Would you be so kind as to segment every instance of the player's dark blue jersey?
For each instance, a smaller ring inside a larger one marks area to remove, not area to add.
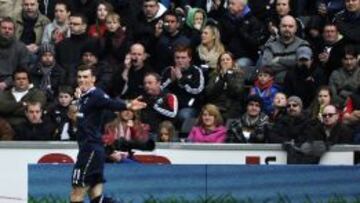
[[[103,124],[103,114],[106,109],[111,110],[118,111],[126,109],[126,105],[123,101],[110,99],[109,96],[100,89],[94,87],[80,97],[78,104],[79,111],[77,114],[77,139],[80,149],[84,147],[103,147],[101,139],[101,129]]]

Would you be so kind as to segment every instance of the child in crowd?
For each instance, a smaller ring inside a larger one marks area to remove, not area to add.
[[[56,126],[55,136],[56,140],[75,140],[75,133],[76,129],[75,129],[70,121],[68,114],[69,108],[70,105],[73,100],[73,89],[69,86],[61,86],[58,91],[59,91],[57,98],[57,101],[53,107],[50,107],[50,109],[48,113],[50,117],[50,119]]]
[[[173,122],[167,121],[163,121],[159,126],[159,132],[158,141],[161,142],[172,142],[177,140],[177,137],[175,127],[172,123]]]
[[[263,111],[268,115],[270,115],[273,110],[273,106],[272,104],[276,93],[279,92],[279,88],[274,83],[274,73],[271,68],[272,67],[265,66],[260,69],[257,77],[255,81],[254,87],[252,87],[250,91],[250,95],[256,95],[262,98],[263,104]]]
[[[223,120],[219,110],[218,107],[212,104],[208,104],[203,107],[199,116],[197,125],[192,128],[187,139],[189,142],[206,143],[224,143],[226,139],[226,129],[223,124]]]

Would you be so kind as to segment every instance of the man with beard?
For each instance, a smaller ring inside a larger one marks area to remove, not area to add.
[[[273,41],[266,44],[265,45],[263,53],[261,62],[262,66],[267,65],[271,66],[275,73],[275,82],[281,84],[283,83],[286,72],[296,66],[296,50],[300,47],[305,46],[309,46],[308,42],[300,38],[295,35],[297,28],[296,20],[292,16],[288,15],[282,18],[280,24],[280,37]]]

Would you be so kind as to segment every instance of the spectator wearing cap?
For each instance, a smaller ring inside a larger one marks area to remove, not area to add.
[[[41,44],[39,52],[39,61],[31,68],[30,73],[32,79],[33,85],[41,90],[46,94],[47,98],[47,102],[53,102],[57,93],[58,88],[65,83],[65,70],[56,62],[55,57],[55,50],[53,45],[49,44]]]
[[[269,123],[269,118],[266,114],[262,112],[263,102],[262,98],[257,95],[252,95],[247,98],[246,111],[240,118],[240,119],[230,122],[227,133],[228,135],[227,142],[234,143],[264,143],[266,139],[265,136],[265,132]]]
[[[251,10],[247,4],[247,0],[229,0],[227,11],[223,13],[222,17],[219,20],[219,29],[221,32],[221,40],[224,44],[226,49],[233,53],[240,67],[250,66],[254,65],[258,57],[259,46],[263,44],[266,40],[265,28],[259,21],[252,13]]]
[[[284,82],[284,92],[288,95],[296,95],[302,99],[304,109],[308,108],[315,96],[317,90],[320,86],[325,85],[325,78],[323,70],[315,66],[313,62],[313,53],[310,47],[304,46],[297,49],[296,54],[296,65],[294,69],[287,72]]]
[[[268,64],[274,70],[275,74],[275,81],[279,84],[283,84],[286,72],[292,69],[296,66],[296,50],[300,47],[305,46],[309,46],[308,42],[296,36],[295,34],[297,30],[297,26],[295,18],[289,15],[286,15],[281,19],[280,24],[280,36],[275,41],[271,41],[265,44],[262,55],[260,64],[263,66]]]
[[[273,106],[272,103],[275,96],[277,92],[279,92],[280,87],[275,84],[274,83],[274,74],[273,70],[269,67],[265,66],[260,69],[258,73],[257,77],[254,83],[254,85],[250,90],[250,95],[256,95],[260,97],[262,99],[263,103],[263,108],[264,112],[268,115],[270,115],[273,110]]]
[[[347,46],[343,49],[342,58],[342,68],[336,70],[330,75],[329,84],[332,94],[333,94],[335,103],[341,106],[344,106],[347,97],[354,93],[360,85],[360,71],[357,58],[358,54],[357,50],[352,46]]]
[[[311,124],[310,119],[304,114],[303,109],[303,103],[300,97],[296,96],[289,96],[287,104],[287,114],[283,116],[278,120],[274,124],[269,130],[268,138],[270,143],[282,143],[287,142],[302,143],[307,139],[304,135],[304,130],[308,128]]]

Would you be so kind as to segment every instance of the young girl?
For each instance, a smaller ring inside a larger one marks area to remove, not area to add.
[[[327,86],[321,86],[318,91],[317,96],[314,100],[309,108],[309,112],[312,119],[318,119],[320,122],[322,119],[322,114],[324,107],[332,103],[332,94],[330,88]]]
[[[192,128],[187,139],[190,142],[214,143],[222,143],[225,141],[226,137],[226,129],[223,125],[223,121],[220,113],[218,108],[214,105],[210,104],[208,104],[203,107],[199,116],[197,125]]]
[[[272,103],[276,93],[279,91],[277,86],[274,83],[274,74],[271,68],[266,66],[262,68],[261,68],[255,81],[254,87],[252,87],[250,91],[250,95],[256,95],[262,98],[263,104],[263,111],[268,115],[270,115],[273,110],[273,106]]]
[[[96,23],[95,24],[90,26],[88,31],[88,35],[91,37],[95,37],[98,38],[103,37],[104,34],[107,28],[105,24],[105,22],[107,15],[113,11],[113,9],[112,5],[107,2],[103,1],[102,1],[98,4],[96,13],[97,15]]]
[[[159,142],[172,142],[176,140],[176,135],[175,126],[171,123],[173,122],[167,121],[163,121],[159,126],[159,137],[158,135]]]

